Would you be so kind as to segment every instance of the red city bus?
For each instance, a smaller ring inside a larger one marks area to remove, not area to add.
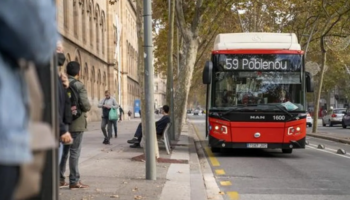
[[[313,92],[312,77],[305,69],[302,51],[295,34],[283,33],[228,33],[217,35],[212,53],[211,61],[207,61],[203,71],[203,83],[207,84],[206,131],[212,152],[218,152],[223,148],[237,148],[282,149],[282,153],[292,153],[294,148],[305,148],[306,126],[306,92]]]

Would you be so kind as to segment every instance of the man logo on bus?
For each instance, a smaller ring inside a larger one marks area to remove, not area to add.
[[[265,116],[250,116],[250,119],[265,119]]]
[[[258,132],[253,135],[255,136],[253,137],[258,138],[262,135]]]

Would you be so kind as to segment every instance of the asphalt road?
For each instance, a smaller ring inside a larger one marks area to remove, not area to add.
[[[282,154],[280,150],[229,150],[222,153],[212,154],[207,147],[206,149],[208,160],[211,166],[217,182],[223,194],[225,199],[272,200],[350,200],[350,158],[349,154],[342,155],[336,154],[337,149],[341,148],[350,153],[350,146],[325,140],[307,137],[309,144],[306,149],[294,150],[292,154]],[[203,139],[202,145],[206,147],[204,128],[204,116],[187,116],[194,127],[199,137]],[[337,127],[320,127],[319,131],[330,131],[350,135],[350,131]],[[317,149],[318,144],[326,145],[326,149]]]

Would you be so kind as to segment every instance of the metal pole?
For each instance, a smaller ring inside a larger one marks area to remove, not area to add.
[[[156,180],[156,167],[155,148],[154,148],[156,140],[154,112],[154,106],[153,108],[154,100],[154,79],[153,56],[152,31],[152,2],[148,0],[144,0],[144,39],[145,73],[144,81],[145,81],[144,89],[146,98],[145,101],[145,111],[147,120],[145,125],[146,129],[145,131],[146,135],[146,180]]]

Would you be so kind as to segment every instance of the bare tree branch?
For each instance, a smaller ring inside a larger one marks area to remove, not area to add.
[[[203,4],[203,0],[197,0],[196,3],[195,11],[194,16],[192,20],[191,26],[191,30],[193,34],[192,38],[193,36],[195,39],[198,35],[198,26],[201,20],[202,16],[202,10]]]
[[[179,29],[181,32],[181,34],[182,38],[185,38],[185,33],[184,31],[186,27],[186,21],[184,16],[183,5],[183,0],[176,0],[176,8],[175,6],[176,10],[176,14],[177,22]]]

